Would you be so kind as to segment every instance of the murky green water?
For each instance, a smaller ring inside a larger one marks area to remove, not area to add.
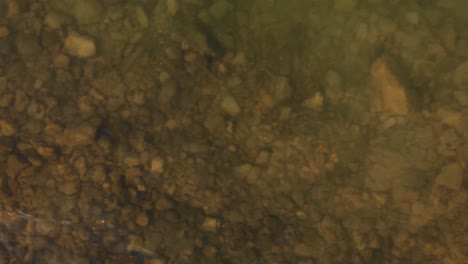
[[[468,263],[466,229],[467,206],[468,56],[468,2],[460,0],[314,0],[304,1],[263,0],[243,1],[221,0],[40,0],[0,0],[0,263],[339,263]]]

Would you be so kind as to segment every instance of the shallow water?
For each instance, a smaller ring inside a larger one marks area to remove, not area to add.
[[[4,0],[0,2],[0,198],[0,263],[431,263],[468,263],[466,229],[467,208],[468,54],[468,2],[459,0],[406,1],[360,0],[318,0],[308,1],[256,0],[252,1],[204,0],[144,0],[22,1]]]

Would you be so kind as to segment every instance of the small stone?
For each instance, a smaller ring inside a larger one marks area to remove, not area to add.
[[[204,220],[203,225],[202,223],[202,228],[205,230],[214,232],[215,231],[219,228],[220,224],[219,220],[217,218],[211,217],[206,217]]]
[[[27,114],[32,117],[40,120],[44,118],[46,114],[47,108],[44,104],[40,103],[36,100],[33,100],[29,105],[26,110]],[[39,88],[41,85],[42,84],[39,84]],[[39,82],[43,83],[40,81],[39,81]]]
[[[0,92],[2,92],[8,88],[8,80],[5,76],[1,76],[0,79]]]
[[[270,158],[270,153],[266,151],[262,151],[257,155],[256,160],[256,164],[260,165],[264,165],[268,163]]]
[[[409,188],[416,189],[418,189],[422,188],[427,181],[429,174],[424,170],[418,168],[414,168],[408,167],[410,168],[402,168],[399,175],[399,183],[403,186]]]
[[[54,66],[57,68],[66,69],[68,68],[70,62],[70,58],[67,55],[63,54],[57,54],[53,59]]]
[[[242,66],[247,64],[247,60],[246,55],[242,52],[238,52],[231,61],[232,64],[238,66]]]
[[[459,64],[455,70],[454,74],[453,75],[453,83],[461,89],[465,89],[466,90],[468,86],[468,60],[465,60],[465,61]]]
[[[310,246],[306,244],[302,243],[299,243],[294,245],[294,254],[301,257],[313,257],[315,254],[314,249]]]
[[[29,56],[38,54],[41,50],[37,36],[36,36],[32,34],[19,34],[16,40],[16,46],[19,53],[24,56]]]
[[[128,241],[127,250],[130,252],[134,252],[139,253],[143,256],[147,256],[149,257],[153,255],[155,253],[150,250],[144,247],[143,239],[141,236],[131,235],[128,237]]]
[[[5,120],[0,119],[0,135],[5,136],[13,136],[17,131],[15,127],[12,124]]]
[[[229,95],[228,95],[224,97],[221,103],[221,107],[224,112],[232,116],[234,116],[238,115],[241,111],[241,109],[236,100],[233,96]]]
[[[68,130],[65,132],[67,135],[72,144],[76,145],[85,144],[89,143],[93,141],[96,134],[96,127],[93,126],[89,124],[81,124],[83,125],[76,127],[78,128]]]
[[[164,264],[168,263],[163,259],[159,258],[154,258],[156,259],[152,259],[148,260],[148,263],[151,264]]]
[[[0,26],[0,38],[3,38],[9,35],[10,33],[9,29],[7,28],[9,27],[4,26]]]
[[[335,0],[334,3],[334,8],[339,11],[350,11],[354,8],[358,1],[359,0]]]
[[[318,112],[322,111],[323,103],[323,95],[319,92],[313,96],[303,101],[302,106],[304,107]]]
[[[233,8],[232,4],[225,0],[216,0],[211,6],[209,9],[209,11],[213,17],[219,20],[220,19],[221,19],[229,13]]]
[[[463,166],[457,162],[454,162],[449,164],[442,168],[442,169],[438,176],[435,178],[435,182],[437,185],[441,185],[451,189],[458,190],[461,188],[463,181]]]
[[[448,19],[444,25],[440,28],[439,35],[440,41],[443,46],[449,51],[452,52],[456,50],[457,42],[457,32],[455,28],[455,26],[451,18],[448,18]]]
[[[411,11],[413,12],[407,12],[405,15],[406,20],[410,23],[414,25],[417,25],[419,22],[419,13],[417,12]]]
[[[159,75],[159,79],[160,83],[163,83],[161,84],[168,82],[166,81],[170,80],[170,76],[168,72],[164,71],[162,71]]]
[[[11,178],[15,178],[18,173],[27,166],[26,164],[22,162],[14,155],[9,155],[7,159],[6,170],[6,175],[10,177]]]
[[[40,89],[42,86],[43,85],[43,81],[39,79],[36,79],[33,85],[34,88],[36,89]]]
[[[71,12],[73,16],[76,20],[78,24],[83,25],[95,24],[103,20],[104,8],[100,1],[90,0],[81,0],[79,1],[73,1],[74,4]]]
[[[79,181],[75,180],[71,181],[66,181],[62,184],[59,187],[60,192],[67,196],[72,196],[76,194],[78,192],[79,188]]]
[[[141,6],[137,6],[135,9],[136,20],[137,20],[141,27],[146,28],[148,27],[149,23],[148,17],[147,16],[144,10]]]
[[[178,0],[167,0],[167,7],[168,13],[172,16],[173,16],[177,13],[179,6]]]
[[[142,227],[146,227],[147,226],[149,222],[149,218],[147,213],[145,212],[141,212],[137,214],[135,222],[140,226]]]
[[[217,251],[216,247],[215,247],[211,245],[208,245],[203,248],[203,253],[205,256],[210,258],[215,256],[217,252]]]
[[[463,90],[455,90],[453,93],[455,99],[460,105],[464,107],[468,106],[468,92]]]
[[[204,122],[204,126],[208,131],[208,132],[214,136],[219,137],[223,135],[224,135],[225,127],[226,127],[224,118],[220,114],[216,113],[209,113],[206,117],[205,121]]]
[[[375,85],[375,95],[372,101],[372,106],[374,111],[379,112],[383,111],[400,115],[407,115],[409,108],[405,89],[396,77],[391,71],[382,57],[373,63],[371,69],[371,75]]]
[[[467,116],[464,113],[457,110],[451,108],[441,107],[436,110],[435,116],[444,124],[456,129],[459,133],[464,134],[465,134],[468,128]]]
[[[279,77],[277,78],[276,78],[271,87],[270,90],[272,97],[275,103],[279,103],[289,98],[292,94],[292,87],[290,86],[289,79],[285,77]]]
[[[56,152],[53,148],[45,146],[38,146],[37,145],[36,150],[40,156],[41,155],[43,158],[50,159],[55,159],[57,154]]]
[[[155,205],[155,209],[161,211],[173,208],[174,207],[171,201],[165,197],[163,196],[161,196],[158,200]]]
[[[342,84],[342,80],[340,76],[337,72],[333,71],[328,71],[326,74],[324,79],[325,95],[330,102],[333,103],[337,103],[343,96]]]
[[[385,130],[386,130],[392,127],[397,124],[397,121],[395,117],[391,116],[389,118],[385,119],[382,123],[382,129]]]
[[[280,110],[279,116],[279,120],[285,122],[283,121],[288,121],[290,119],[292,112],[292,108],[288,106],[284,106],[286,107],[281,107]]]
[[[28,97],[24,91],[19,89],[15,91],[15,101],[14,106],[16,111],[19,112],[23,112],[30,102]]]
[[[70,32],[72,33],[69,33],[65,40],[65,48],[68,52],[70,55],[75,56],[81,58],[85,58],[94,56],[96,52],[96,49],[94,41],[90,38],[85,36],[80,35],[74,32]]]
[[[53,29],[59,29],[62,23],[60,17],[55,13],[49,13],[45,16],[44,23],[44,24]]]
[[[159,95],[159,102],[163,104],[167,104],[170,103],[170,102],[176,93],[177,91],[177,87],[175,83],[173,82],[167,82],[169,83],[165,83],[161,88]]]
[[[151,171],[153,172],[160,173],[160,174],[164,172],[164,161],[163,159],[159,157],[156,157],[152,159],[151,164]]]

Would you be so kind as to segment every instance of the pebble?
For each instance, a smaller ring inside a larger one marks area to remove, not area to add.
[[[28,97],[24,91],[19,89],[15,91],[15,100],[14,107],[17,112],[23,112],[28,105],[30,101]]]
[[[270,158],[270,153],[267,151],[260,151],[256,158],[256,159],[255,163],[259,165],[264,165],[268,163]]]
[[[215,247],[211,245],[208,245],[203,248],[203,253],[205,256],[210,258],[215,256],[217,252],[217,251],[216,247]]]
[[[76,180],[72,180],[74,181],[66,181],[60,185],[59,189],[64,195],[68,196],[72,196],[78,193],[80,182]]]
[[[173,16],[177,13],[179,6],[178,0],[167,0],[167,9],[170,15]]]
[[[62,53],[61,54],[57,54],[53,59],[54,66],[57,68],[66,69],[68,68],[70,62],[70,58],[66,55]]]
[[[0,120],[0,135],[5,136],[13,136],[17,131],[15,127],[9,122],[5,120],[1,119]]]
[[[299,243],[294,245],[294,251],[295,255],[302,257],[313,257],[315,254],[316,250],[314,250],[314,248],[309,245],[303,243]]]
[[[374,111],[379,112],[383,111],[400,115],[405,115],[409,112],[409,107],[405,89],[400,82],[388,67],[386,62],[383,58],[379,58],[371,65],[371,75],[374,82],[375,94],[374,98],[372,100],[372,106]]]
[[[308,109],[310,109],[318,112],[322,111],[323,103],[323,96],[319,91],[318,93],[302,102],[302,106]]]
[[[98,23],[99,21],[103,20],[104,8],[100,1],[90,0],[82,0],[78,1],[73,1],[74,5],[71,11],[71,13],[76,20],[78,24],[85,25]]]
[[[468,85],[468,60],[465,60],[465,61],[459,64],[455,70],[453,76],[453,83],[461,89],[466,89],[466,88]]]
[[[359,0],[335,0],[334,2],[334,6],[335,10],[340,11],[351,11],[356,5],[358,1]]]
[[[14,155],[9,155],[7,159],[6,169],[5,171],[7,176],[8,176],[11,178],[15,178],[17,174],[27,166],[26,164],[22,162]]]
[[[86,58],[94,56],[96,53],[96,47],[94,42],[91,38],[84,36],[78,34],[74,32],[70,32],[72,33],[69,33],[65,40],[65,48],[70,55],[80,58]]]
[[[59,15],[58,15],[55,13],[49,13],[45,16],[44,20],[44,24],[49,27],[53,29],[59,29],[62,23],[61,22]]]
[[[148,18],[144,10],[141,6],[136,6],[135,11],[136,19],[142,28],[147,28],[149,24],[149,22]]]
[[[342,85],[342,81],[341,76],[336,72],[331,70],[326,73],[324,80],[325,94],[327,98],[331,103],[335,103],[340,99],[343,97]]]
[[[50,160],[55,159],[57,154],[56,153],[55,149],[54,149],[50,147],[44,146],[37,146],[36,149],[37,153],[42,156],[42,157]]]
[[[137,224],[142,227],[146,227],[147,226],[149,222],[149,218],[147,213],[145,212],[139,212],[137,215],[135,220],[136,224]]]
[[[222,110],[226,113],[232,116],[234,116],[238,115],[241,111],[241,109],[239,105],[234,97],[230,95],[226,95],[222,100],[221,105]]]
[[[451,189],[458,190],[461,188],[463,181],[463,166],[457,162],[453,162],[453,163],[448,164],[442,168],[440,172],[435,179],[435,183],[438,185],[444,186]]]
[[[159,76],[159,80],[161,84],[163,84],[170,80],[170,76],[168,72],[164,71],[160,72]]]
[[[460,89],[461,90],[456,90],[453,92],[453,96],[458,103],[459,104],[464,107],[468,106],[468,92]]]
[[[219,227],[220,225],[220,223],[218,219],[213,217],[206,217],[204,220],[203,225],[202,223],[202,228],[207,231],[212,231],[212,232],[216,231]]]
[[[161,211],[173,208],[174,207],[171,201],[165,197],[163,196],[161,196],[155,204],[155,209]]]
[[[216,0],[211,6],[209,9],[209,11],[213,17],[219,20],[220,19],[221,19],[229,13],[233,8],[232,4],[225,0]]]
[[[154,172],[159,173],[163,173],[164,171],[164,161],[163,159],[159,157],[156,157],[152,159],[151,164],[151,171]]]
[[[271,94],[273,99],[275,103],[279,103],[291,97],[292,93],[292,88],[289,82],[289,79],[285,77],[278,77],[273,83],[270,89]]]
[[[9,27],[4,26],[0,26],[0,38],[3,38],[9,35],[10,33],[9,29],[7,28]]]
[[[405,14],[405,19],[410,23],[414,25],[417,25],[419,22],[419,14],[418,12],[410,11]]]
[[[159,102],[163,104],[165,104],[169,103],[176,93],[177,91],[177,84],[176,86],[175,82],[166,82],[161,88],[159,95]]]
[[[36,55],[36,54],[40,53],[41,49],[37,36],[36,36],[32,34],[19,34],[16,40],[16,44],[17,50],[21,55],[26,56]]]

